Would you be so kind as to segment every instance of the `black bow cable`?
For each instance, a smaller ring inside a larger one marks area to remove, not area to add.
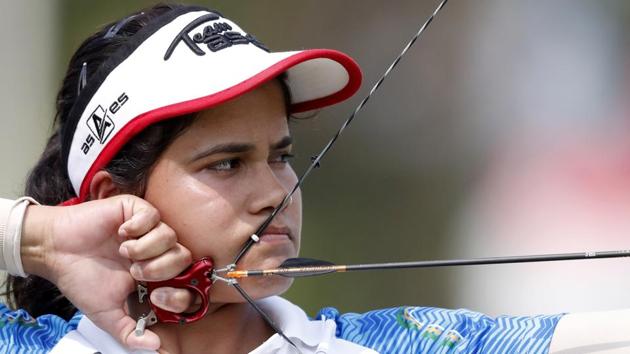
[[[326,154],[332,147],[345,129],[354,119],[358,113],[381,85],[385,79],[390,73],[429,25],[448,0],[442,0],[438,6],[407,44],[381,77],[372,88],[369,93],[359,104],[347,120],[342,124],[340,128],[317,156],[313,158],[312,162],[300,177],[295,185],[276,208],[272,212],[245,244],[235,258],[232,264],[227,266],[227,270],[234,270],[239,261],[258,239],[258,238],[271,223],[278,213],[287,206],[291,197],[303,184],[305,180],[315,168],[319,167],[321,161]],[[240,294],[263,318],[275,331],[292,345],[299,351],[295,344],[291,342],[264,311],[258,307],[242,288],[238,284],[234,278],[231,283]]]
[[[381,85],[385,79],[398,64],[403,57],[429,25],[447,2],[449,0],[442,0],[439,5],[419,29],[415,35],[411,38],[401,52],[374,85],[368,94],[359,104],[350,116],[343,124],[318,155],[313,158],[312,162],[301,176],[296,184],[278,206],[274,209],[270,215],[256,231],[253,236],[256,236],[249,239],[233,261],[232,266],[238,262],[257,240],[258,238],[271,223],[275,217],[288,203],[291,197],[303,184],[305,180],[315,168],[319,167],[320,162],[332,147],[346,128],[354,119],[358,113]]]
[[[283,338],[289,343],[300,353],[302,353],[297,346],[282,332],[272,319],[268,316],[240,286],[237,282],[231,283],[231,284],[250,305],[259,313],[270,327]]]

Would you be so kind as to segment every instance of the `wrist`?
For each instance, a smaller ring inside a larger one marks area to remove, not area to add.
[[[52,227],[54,209],[50,207],[37,205],[30,205],[26,210],[23,224],[20,251],[24,272],[26,273],[48,278],[48,271],[50,268],[47,262],[47,255],[52,250],[46,250],[46,245],[50,244],[50,231]]]
[[[32,204],[38,204],[35,200],[29,197],[23,197],[16,200],[0,199],[0,269],[8,271],[10,274],[25,277],[26,275],[23,268],[21,257],[21,240],[23,235],[24,219],[28,206]]]

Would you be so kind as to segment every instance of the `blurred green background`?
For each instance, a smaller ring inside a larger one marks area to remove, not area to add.
[[[304,187],[305,218],[302,255],[342,263],[356,263],[491,256],[498,252],[518,254],[520,239],[499,236],[478,242],[467,232],[468,210],[476,210],[474,199],[497,158],[516,144],[541,147],[569,136],[581,136],[587,146],[589,138],[627,131],[625,114],[628,89],[628,24],[630,5],[624,1],[451,1],[363,111]],[[20,196],[25,174],[41,152],[52,122],[54,97],[71,54],[84,38],[108,23],[156,2],[146,1],[31,0],[16,2],[2,0],[2,103],[5,108],[0,121],[0,160],[3,165],[0,196]],[[297,146],[296,170],[301,172],[311,156],[317,153],[436,6],[437,1],[349,1],[296,0],[232,1],[194,1],[224,13],[274,50],[323,47],[341,50],[355,58],[364,71],[364,84],[359,94],[349,101],[321,112],[317,118],[297,123],[293,128]],[[413,270],[344,274],[297,280],[286,296],[312,314],[323,306],[335,306],[344,311],[360,311],[403,304],[450,307],[468,307],[492,313],[505,310],[494,306],[494,297],[506,302],[508,311],[562,311],[624,306],[630,290],[612,279],[598,299],[584,295],[576,306],[563,306],[563,300],[549,305],[547,293],[563,293],[562,278],[503,293],[510,286],[501,279],[518,277],[516,271],[540,273],[540,268],[512,267],[513,273],[488,281],[488,268],[463,273],[457,269]],[[474,288],[484,278],[491,289]],[[534,159],[547,153],[543,148],[532,152]],[[514,299],[524,292],[526,306]],[[606,293],[622,294],[606,301]]]

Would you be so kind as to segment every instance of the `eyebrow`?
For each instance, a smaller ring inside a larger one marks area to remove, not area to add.
[[[209,148],[199,152],[193,156],[189,161],[192,162],[215,154],[224,153],[242,153],[250,151],[255,149],[255,145],[247,143],[227,143],[213,146]],[[271,150],[277,150],[285,148],[291,145],[293,141],[292,136],[285,136],[280,140],[270,145]]]
[[[293,140],[291,136],[285,136],[279,141],[275,143],[270,146],[272,150],[277,150],[282,149],[286,147],[291,145],[293,142]]]

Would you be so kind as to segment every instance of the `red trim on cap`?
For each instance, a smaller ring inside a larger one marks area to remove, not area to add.
[[[126,143],[148,126],[163,120],[203,110],[222,103],[254,89],[267,81],[272,79],[296,65],[312,59],[327,58],[336,61],[346,69],[349,75],[348,82],[344,88],[326,97],[295,104],[290,107],[291,113],[297,113],[320,108],[340,102],[352,96],[360,87],[362,78],[360,68],[354,60],[345,54],[334,50],[316,49],[302,51],[280,61],[250,78],[225,90],[207,96],[162,107],[142,114],[129,121],[106,145],[94,162],[83,179],[80,189],[79,197],[63,203],[62,205],[70,205],[85,201],[88,195],[90,184],[95,174],[106,166]]]
[[[350,57],[342,53],[329,50],[321,50],[329,53],[342,54],[339,56],[332,56],[324,55],[316,56],[316,58],[329,58],[341,64],[346,70],[349,76],[349,80],[345,87],[339,91],[327,96],[313,100],[292,104],[290,108],[292,113],[297,113],[304,112],[321,108],[336,104],[345,100],[353,95],[357,92],[361,85],[362,79],[361,71],[357,63]],[[316,52],[319,50],[311,50]]]

